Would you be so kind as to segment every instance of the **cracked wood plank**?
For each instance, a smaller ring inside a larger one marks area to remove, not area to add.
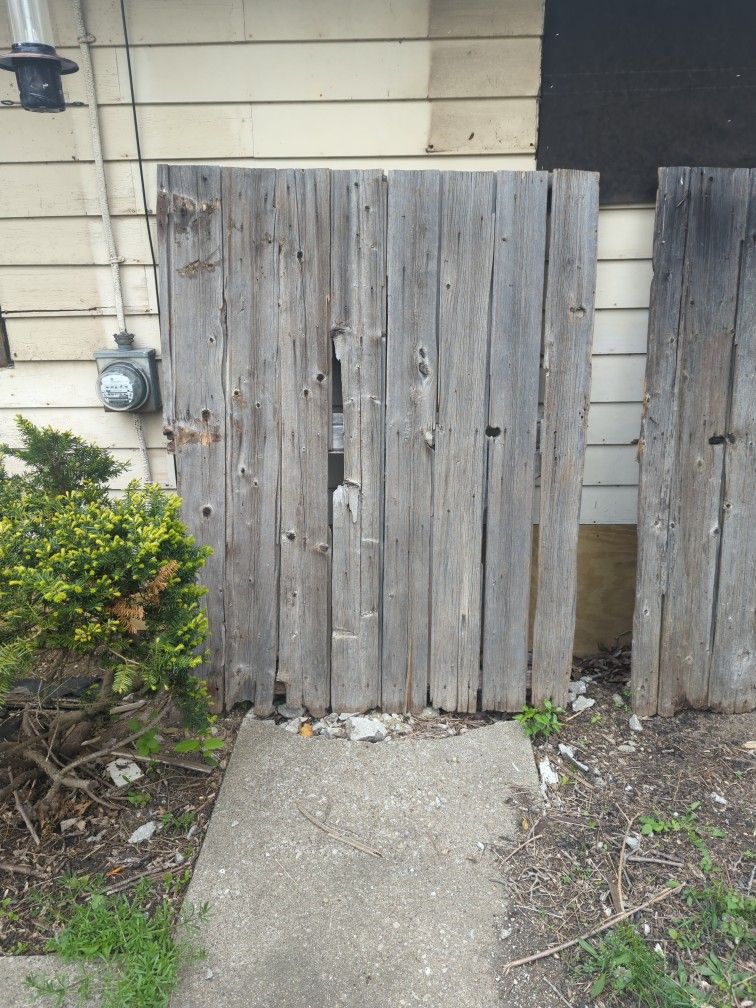
[[[428,689],[433,447],[436,402],[438,265],[440,173],[427,170],[391,172],[388,177],[388,250],[387,261],[388,309],[386,384],[385,494],[382,658],[382,707],[388,711],[420,710],[427,705]]]
[[[217,710],[224,707],[226,532],[225,440],[226,434],[225,378],[226,322],[222,261],[223,239],[220,168],[160,165],[158,178],[159,200],[158,228],[161,293],[164,300],[161,329],[164,416],[167,434],[174,442],[178,493],[182,496],[182,517],[199,544],[212,547],[213,553],[202,568],[200,580],[208,589],[203,603],[209,620],[208,660],[198,671],[207,678],[210,694]],[[188,264],[216,262],[214,269],[187,269]]]
[[[449,172],[443,175],[440,245],[440,270],[438,328],[438,408],[434,468],[434,512],[433,516],[430,685],[432,705],[448,710],[475,711],[480,670],[482,572],[482,526],[489,314],[494,226],[494,177],[492,173]]]
[[[328,445],[330,426],[330,344],[328,329],[330,191],[328,171],[295,169],[277,172],[276,197],[279,313],[277,335],[280,356],[281,424],[279,676],[287,683],[287,703],[306,706],[315,717],[325,713],[329,702],[328,604],[330,565],[328,513]],[[275,595],[274,583],[267,588]]]
[[[528,663],[528,630],[533,501],[546,239],[548,172],[498,172],[496,178],[496,210],[490,356],[487,455],[488,470],[483,651],[482,706],[484,710],[520,711],[525,704]]]
[[[532,680],[532,703],[539,707],[546,698],[564,705],[572,664],[577,588],[577,547],[586,431],[590,398],[591,354],[596,278],[599,179],[595,173],[559,169],[552,174],[551,224],[545,310],[544,351],[545,394],[541,444],[541,477],[537,596],[533,635]]]
[[[280,462],[279,405],[279,343],[276,328],[277,314],[275,171],[232,168],[222,170],[224,229],[224,268],[227,314],[226,395],[226,492],[227,498],[226,627],[226,706],[229,710],[237,701],[254,701],[257,712],[264,716],[272,711],[278,647],[278,607],[276,593],[270,590],[278,581],[279,548],[278,535],[278,495]]]
[[[386,183],[381,170],[337,171],[331,172],[331,328],[335,353],[341,364],[344,423],[344,482],[333,495],[332,637],[331,642],[331,704],[335,710],[365,710],[380,703],[380,626],[382,501],[383,497],[383,402],[386,264]]]

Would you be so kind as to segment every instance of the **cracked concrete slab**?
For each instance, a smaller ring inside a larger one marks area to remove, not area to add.
[[[272,723],[247,717],[241,729],[187,897],[192,904],[209,903],[210,915],[201,935],[209,958],[184,978],[172,1001],[173,1008],[242,1008],[319,1008],[349,1004],[353,1008],[400,1008],[404,1006],[452,1004],[457,1008],[479,1008],[497,1003],[497,919],[506,912],[506,892],[496,879],[494,845],[505,850],[517,844],[518,807],[537,801],[538,783],[531,747],[516,722],[502,722],[444,739],[405,739],[375,744],[295,736]]]

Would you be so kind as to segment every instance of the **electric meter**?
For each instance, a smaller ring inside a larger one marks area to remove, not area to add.
[[[107,410],[122,412],[152,412],[161,407],[155,355],[154,350],[120,348],[116,350],[104,350],[95,352],[94,356],[98,366],[98,395]]]

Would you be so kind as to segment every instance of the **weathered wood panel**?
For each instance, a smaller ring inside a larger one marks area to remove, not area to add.
[[[485,710],[521,710],[525,702],[528,659],[527,629],[530,591],[530,571],[533,498],[546,239],[548,174],[535,173],[497,173],[491,330],[488,383],[489,395],[487,438],[487,524],[486,529],[482,704]]]
[[[333,172],[331,176],[331,329],[336,357],[340,361],[344,420],[344,480],[333,500],[333,539],[331,701],[336,710],[365,709],[378,704],[380,695],[380,608],[384,413],[383,404],[386,265],[386,183],[382,172]]]
[[[289,170],[278,173],[276,186],[279,317],[277,335],[281,360],[281,559],[279,649],[280,676],[287,682],[287,698],[292,705],[304,704],[315,715],[325,714],[329,701],[328,601],[330,566],[328,515],[328,472],[330,345],[328,327],[330,194],[328,172]]]
[[[674,714],[684,703],[698,708],[707,706],[713,609],[716,599],[721,532],[720,514],[730,379],[741,245],[744,237],[748,192],[748,170],[691,169],[688,233],[683,273],[676,390],[678,404],[667,552],[668,573],[660,649],[659,714]]]
[[[278,636],[278,599],[270,587],[278,582],[279,554],[279,481],[281,446],[279,427],[279,341],[276,329],[277,318],[275,172],[222,169],[224,235],[223,268],[225,283],[227,339],[226,360],[226,528],[227,550],[225,613],[226,617],[226,707],[240,700],[254,700],[256,710],[263,715],[271,713],[277,664]]]
[[[428,684],[431,553],[431,522],[433,498],[433,443],[436,407],[438,269],[440,177],[436,171],[392,172],[388,179],[388,256],[387,260],[388,310],[386,384],[385,493],[382,666],[382,705],[388,711],[421,709],[427,704]]]
[[[690,169],[662,169],[660,169],[656,216],[657,237],[654,246],[654,276],[651,294],[644,402],[638,454],[641,463],[639,483],[637,583],[632,645],[632,683],[634,708],[640,716],[656,714],[658,701],[660,646],[666,589],[669,516],[678,405],[676,382],[679,349],[678,332],[680,321],[682,280],[687,235],[690,180]]]
[[[591,375],[590,358],[596,278],[596,252],[598,209],[598,176],[588,172],[554,171],[553,178],[544,342],[545,401],[541,438],[541,477],[538,582],[532,662],[532,702],[538,706],[548,697],[557,704],[564,703],[570,675],[575,622],[577,572],[576,553]]]
[[[430,686],[433,705],[449,710],[476,710],[481,640],[482,522],[489,310],[494,229],[494,176],[486,173],[451,173],[443,176],[440,245],[440,287],[438,329],[438,414],[435,447],[434,517],[432,555],[431,652]]]
[[[225,459],[226,417],[224,370],[227,346],[222,261],[223,231],[220,170],[215,168],[162,167],[159,182],[161,192],[158,220],[160,243],[161,283],[166,305],[161,326],[164,384],[164,417],[176,454],[177,484],[183,499],[182,516],[198,542],[214,549],[203,569],[202,580],[208,589],[205,601],[210,628],[208,643],[209,662],[204,668],[213,701],[221,709],[224,704],[223,672],[225,657],[226,497]]]
[[[756,619],[754,585],[756,564],[756,170],[750,173],[750,196],[738,295],[738,305],[734,340],[731,397],[725,435],[724,479],[721,506],[721,526],[718,587],[713,624],[713,641],[709,685],[709,706],[729,713],[756,709]]]

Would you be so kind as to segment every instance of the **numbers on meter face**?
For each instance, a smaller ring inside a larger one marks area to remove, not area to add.
[[[145,401],[149,393],[149,387],[143,373],[138,369],[127,363],[116,363],[104,368],[99,377],[99,387],[100,395],[105,405],[109,408],[116,411],[131,411],[139,409]]]

